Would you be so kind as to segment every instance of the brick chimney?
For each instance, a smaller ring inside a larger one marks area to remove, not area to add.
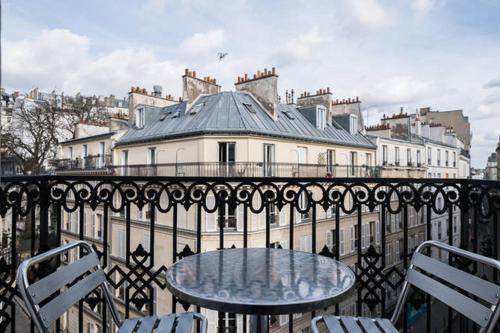
[[[321,105],[325,107],[327,111],[327,122],[331,124],[332,116],[331,108],[332,102],[332,94],[329,87],[325,89],[321,89],[317,90],[315,94],[310,94],[312,93],[304,91],[297,99],[297,106],[302,108],[307,107]]]
[[[221,86],[217,84],[216,79],[208,76],[202,78],[198,78],[195,71],[191,71],[186,68],[185,73],[182,77],[183,85],[183,92],[182,99],[187,102],[191,103],[200,95],[205,94],[209,95],[219,93],[221,90]]]
[[[297,105],[300,107],[306,106],[321,105],[325,106],[329,112],[331,110],[332,98],[332,94],[329,87],[325,89],[320,89],[316,91],[316,93],[311,95],[309,92],[305,92],[301,93],[297,100]]]
[[[263,71],[259,71],[250,78],[246,73],[243,77],[238,77],[234,88],[238,91],[243,91],[251,93],[276,121],[278,113],[278,93],[277,88],[278,76],[274,67],[270,70],[266,69]]]

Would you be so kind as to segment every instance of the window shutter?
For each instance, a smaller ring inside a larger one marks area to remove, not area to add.
[[[332,231],[328,231],[330,232],[327,232],[326,237],[326,244],[330,250],[333,248],[332,239]]]
[[[237,231],[243,231],[244,227],[244,206],[243,204],[239,204],[236,208],[236,216],[237,222],[236,220]]]

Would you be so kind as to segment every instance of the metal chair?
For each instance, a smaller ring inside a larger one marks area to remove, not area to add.
[[[182,333],[191,333],[193,320],[199,320],[201,324],[201,332],[205,333],[207,329],[207,320],[202,314],[190,312],[160,316],[152,316],[140,318],[121,320],[118,316],[104,272],[101,267],[97,255],[90,245],[83,241],[75,241],[24,261],[19,267],[17,275],[17,284],[22,297],[35,324],[40,332],[48,333],[51,326],[57,319],[71,307],[95,289],[100,287],[115,323],[119,328],[119,333],[134,332],[151,332],[156,328],[155,332]],[[74,248],[85,249],[87,254],[74,262],[63,266],[54,272],[32,283],[28,282],[28,271],[31,266],[42,263],[47,264],[48,260],[68,251]],[[66,286],[72,282],[72,286]]]
[[[481,333],[488,333],[493,332],[500,313],[500,286],[463,271],[423,254],[424,249],[434,247],[448,252],[492,267],[500,271],[500,261],[473,253],[436,241],[426,241],[417,248],[414,254],[403,285],[402,292],[398,300],[391,320],[380,318],[350,317],[327,315],[314,317],[311,323],[313,333],[319,333],[318,322],[323,320],[330,333],[345,332],[386,332],[395,333],[399,332],[394,326],[401,313],[411,286],[418,288],[447,305],[479,325]]]

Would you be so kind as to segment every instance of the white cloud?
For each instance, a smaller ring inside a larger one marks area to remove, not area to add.
[[[413,0],[412,5],[413,8],[416,12],[421,14],[426,13],[431,10],[434,6],[435,4],[435,0]]]
[[[350,3],[356,18],[362,25],[368,28],[375,29],[381,28],[389,26],[393,23],[393,15],[388,8],[382,6],[378,0],[351,0]]]
[[[54,87],[61,88],[66,76],[70,73],[74,73],[77,70],[86,62],[90,45],[90,41],[87,37],[76,34],[64,29],[56,29],[52,30],[43,30],[36,38],[17,41],[13,41],[5,40],[3,52],[3,64],[4,83],[15,84],[14,87],[21,88],[36,85],[41,85],[52,90]]]
[[[329,40],[329,38],[321,34],[318,27],[314,26],[309,30],[300,34],[287,42],[275,53],[275,58],[282,66],[291,64],[297,62],[302,62],[311,60],[312,56],[321,52],[314,52],[319,50],[323,44]]]
[[[33,87],[38,87],[45,91],[55,89],[70,94],[80,92],[90,94],[107,94],[112,93],[118,96],[124,96],[131,85],[140,85],[150,90],[153,84],[164,85],[164,91],[178,95],[181,91],[179,82],[184,65],[171,61],[162,61],[150,50],[138,48],[127,48],[115,50],[96,56],[92,56],[90,50],[91,42],[87,37],[73,33],[67,30],[56,29],[43,31],[40,35],[32,39],[27,39],[19,42],[5,41],[3,69],[4,73],[4,83],[10,87],[26,91]]]
[[[381,105],[389,105],[404,104],[416,101],[424,97],[432,91],[433,82],[429,81],[419,81],[410,76],[395,76],[381,81],[370,87],[362,96],[371,103]]]
[[[212,56],[214,58],[216,57],[217,53],[223,45],[225,37],[225,32],[221,28],[216,30],[210,30],[206,32],[200,33],[196,33],[183,40],[180,44],[178,50],[180,56],[188,59],[192,59],[202,57]]]

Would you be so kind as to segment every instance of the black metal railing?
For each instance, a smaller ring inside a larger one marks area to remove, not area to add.
[[[51,160],[49,164],[56,171],[85,170],[89,170],[104,169],[109,168],[112,164],[112,155],[108,154],[102,155],[89,155],[85,157],[81,158],[80,157],[73,159],[59,159]]]
[[[25,331],[31,328],[17,302],[18,291],[15,286],[16,269],[21,260],[73,239],[85,239],[95,246],[124,317],[175,311],[200,310],[173,297],[166,289],[164,275],[171,264],[187,256],[204,251],[233,247],[281,247],[309,251],[344,261],[352,267],[358,283],[352,293],[340,303],[325,310],[331,313],[389,317],[415,247],[423,241],[441,236],[447,243],[497,258],[499,247],[500,182],[471,180],[437,179],[390,179],[368,178],[186,177],[62,176],[2,177],[0,192],[0,210],[3,234],[0,255],[0,331]],[[450,332],[473,332],[473,324],[446,306],[414,290],[406,305],[404,317],[398,325],[401,331],[434,332],[446,329]],[[93,323],[106,332],[114,331],[100,294],[92,293],[56,324],[56,330],[82,330]],[[245,316],[220,313],[210,318],[211,330],[247,332]],[[272,317],[272,329],[293,331],[308,326],[312,314]],[[499,284],[498,275],[477,265],[432,253],[437,257]],[[75,253],[62,261],[74,260]],[[442,225],[440,236],[436,224]],[[24,228],[18,228],[19,221],[24,223]]]
[[[170,177],[174,176],[185,177],[324,177],[328,178],[337,177],[380,177],[380,168],[371,166],[334,165],[314,164],[280,163],[248,162],[235,162],[231,163],[211,162],[194,162],[192,163],[174,163],[147,165],[116,165],[109,168],[109,172],[114,175],[121,176],[165,176]]]

